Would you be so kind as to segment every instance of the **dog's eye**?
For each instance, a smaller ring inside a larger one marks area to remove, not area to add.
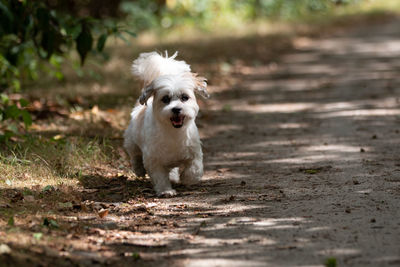
[[[185,94],[182,94],[181,96],[181,100],[182,102],[186,102],[189,98],[189,96]]]
[[[170,97],[167,95],[165,95],[161,100],[164,104],[168,104],[170,101]]]

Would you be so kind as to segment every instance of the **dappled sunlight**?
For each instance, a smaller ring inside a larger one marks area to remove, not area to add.
[[[205,138],[214,136],[219,134],[228,132],[233,131],[237,131],[241,129],[242,129],[242,127],[241,125],[231,124],[224,124],[222,125],[217,125],[211,129],[209,128],[205,131],[200,131],[200,134],[202,138]]]
[[[393,39],[382,38],[378,35],[376,38],[369,42],[360,42],[358,38],[341,38],[334,40],[331,39],[329,40],[319,42],[319,49],[325,52],[337,55],[346,55],[350,54],[359,56],[360,57],[373,55],[377,55],[377,45],[380,45],[379,55],[382,56],[392,57],[400,53],[400,41]]]
[[[357,255],[361,253],[361,251],[360,249],[350,248],[336,248],[338,249],[332,248],[334,249],[321,250],[318,252],[317,253],[318,255],[333,256],[354,255]]]
[[[294,142],[296,141],[290,140],[273,140],[269,141],[263,141],[255,143],[250,144],[245,147],[248,147],[250,149],[256,147],[273,146],[279,147],[280,146],[289,146],[294,145]],[[290,127],[289,129],[291,129]]]
[[[379,116],[377,117],[384,116],[396,116],[400,115],[400,109],[359,109],[355,110],[343,111],[332,112],[324,114],[320,114],[316,116],[319,118],[324,119],[336,117],[372,117]]]
[[[319,227],[312,227],[306,230],[308,232],[314,232],[323,231],[327,231],[331,230],[331,228],[327,226],[323,226]]]
[[[362,190],[356,191],[356,193],[361,194],[370,194],[372,191],[372,189],[364,189],[366,190]]]
[[[304,128],[308,128],[309,126],[309,124],[305,123],[280,123],[275,125],[273,124],[269,127],[273,128],[286,129],[293,129]]]
[[[337,144],[339,145],[324,145],[314,146],[310,146],[303,148],[302,149],[306,151],[319,152],[327,151],[341,153],[358,153],[360,152],[360,148],[357,146],[345,145],[341,145]]]
[[[112,265],[120,260],[127,265],[213,266],[321,266],[325,259],[333,257],[343,266],[366,266],[377,263],[398,263],[397,251],[399,178],[399,118],[398,77],[400,46],[397,21],[390,28],[391,34],[381,33],[379,27],[347,35],[340,31],[329,37],[315,38],[311,35],[294,41],[287,35],[208,38],[200,42],[180,41],[160,43],[133,43],[131,49],[118,43],[109,50],[116,55],[109,61],[89,62],[90,71],[81,78],[75,70],[69,70],[64,83],[54,84],[54,91],[44,99],[44,79],[32,92],[32,113],[36,116],[30,132],[40,143],[48,140],[47,151],[28,150],[28,143],[18,145],[19,154],[14,157],[8,152],[1,156],[0,172],[6,179],[0,186],[0,236],[15,252],[26,251],[27,257],[40,257],[77,262],[84,260],[87,265]],[[211,96],[208,100],[199,100],[200,112],[196,122],[200,132],[204,156],[204,177],[200,183],[192,185],[172,184],[178,195],[171,198],[156,197],[150,178],[134,176],[123,146],[123,133],[128,123],[130,113],[142,86],[130,76],[131,61],[140,51],[180,51],[178,58],[187,61],[195,71],[207,77]]]
[[[342,159],[342,155],[341,154],[331,155],[314,155],[304,156],[289,158],[277,159],[264,161],[267,163],[286,163],[299,164],[303,164],[307,163],[310,164],[324,162],[331,160],[335,160]]]
[[[262,104],[246,105],[240,104],[234,105],[233,104],[232,109],[236,111],[245,111],[251,113],[293,113],[308,110],[313,108],[317,105],[313,103],[280,103],[278,104]]]

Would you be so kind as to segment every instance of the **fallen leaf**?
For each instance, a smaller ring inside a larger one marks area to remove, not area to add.
[[[99,217],[102,218],[103,218],[108,215],[109,211],[108,209],[101,209],[98,213]]]

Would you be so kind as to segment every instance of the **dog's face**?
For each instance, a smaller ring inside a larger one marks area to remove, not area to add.
[[[163,87],[156,91],[154,95],[153,106],[154,114],[158,120],[175,128],[180,128],[186,125],[191,121],[194,120],[197,115],[199,108],[197,104],[195,96],[192,89],[185,88],[184,84],[178,83],[176,84],[171,84],[167,86]]]
[[[145,102],[153,94],[153,112],[156,119],[167,127],[183,128],[195,119],[198,113],[199,109],[194,92],[196,90],[203,90],[204,95],[208,95],[205,89],[206,87],[206,83],[193,75],[164,75],[166,76],[161,76],[152,82],[146,89],[140,99],[141,103]],[[204,87],[198,88],[200,83]]]

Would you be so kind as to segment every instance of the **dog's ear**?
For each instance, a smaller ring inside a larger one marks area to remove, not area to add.
[[[194,91],[201,96],[206,99],[210,97],[210,96],[207,90],[207,80],[206,78],[197,76],[197,74],[193,74],[193,77],[195,81],[195,86]]]
[[[149,85],[144,88],[142,94],[139,99],[139,103],[142,105],[147,105],[147,100],[153,95],[155,91],[153,83],[150,83]]]

